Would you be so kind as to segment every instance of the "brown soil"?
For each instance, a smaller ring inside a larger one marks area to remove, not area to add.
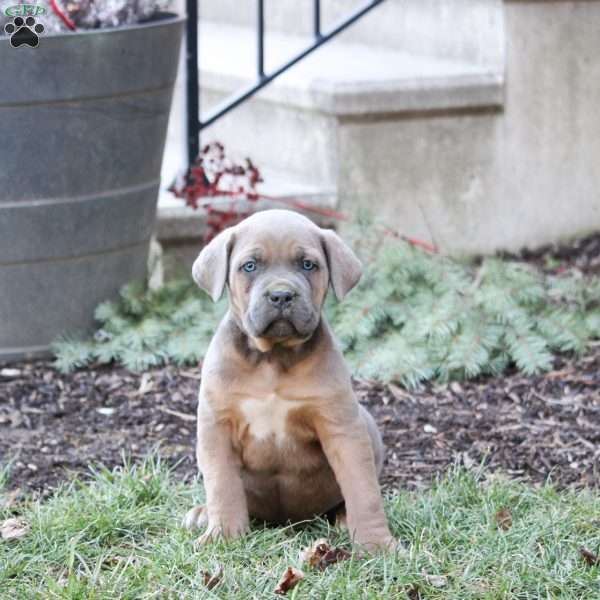
[[[582,359],[558,359],[552,372],[530,378],[517,374],[471,382],[427,386],[420,391],[408,392],[400,387],[360,381],[354,383],[359,398],[376,417],[388,448],[383,480],[386,487],[421,488],[455,462],[473,468],[484,462],[491,471],[501,470],[510,476],[541,483],[549,477],[561,486],[600,485],[600,344]],[[169,367],[137,375],[118,367],[89,368],[69,375],[60,374],[47,362],[28,362],[0,369],[0,462],[12,461],[9,487],[46,493],[74,473],[89,474],[89,466],[102,463],[110,468],[122,462],[124,454],[138,461],[159,444],[159,451],[184,479],[195,476],[194,450],[195,408],[199,381],[198,370]]]
[[[527,377],[515,373],[500,377],[446,385],[429,384],[419,391],[408,392],[395,386],[362,381],[355,382],[356,393],[377,419],[388,449],[383,481],[386,487],[421,488],[454,463],[473,468],[484,462],[488,469],[538,483],[550,478],[560,486],[600,486],[600,343],[594,344],[584,358],[558,357],[552,371],[543,375]],[[90,466],[102,463],[110,468],[123,462],[123,454],[137,461],[156,447],[182,478],[192,478],[196,473],[194,454],[195,405],[199,383],[199,369],[166,367],[138,375],[117,366],[87,368],[68,375],[58,373],[49,362],[37,361],[0,367],[0,464],[11,462],[9,488],[46,494],[75,473],[87,475]],[[592,274],[600,273],[600,234],[563,246],[551,247],[519,255],[549,271],[559,272],[567,266]]]

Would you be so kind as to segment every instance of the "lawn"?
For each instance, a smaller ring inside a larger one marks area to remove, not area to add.
[[[196,535],[179,528],[181,517],[194,501],[201,500],[201,485],[185,485],[159,460],[153,457],[136,466],[96,471],[91,479],[63,484],[52,497],[42,502],[29,498],[15,503],[8,492],[0,496],[0,522],[17,515],[30,526],[20,539],[0,540],[0,598],[26,600],[60,598],[76,599],[223,598],[242,599],[275,597],[276,583],[289,565],[303,570],[305,578],[286,594],[289,598],[346,599],[361,598],[454,599],[547,598],[590,599],[599,597],[599,573],[591,555],[584,559],[582,547],[595,554],[600,544],[600,497],[588,491],[558,491],[550,485],[535,487],[476,470],[453,469],[426,492],[400,492],[387,497],[386,506],[393,532],[405,545],[406,553],[372,556],[353,556],[321,570],[301,564],[298,552],[323,536],[336,546],[349,548],[348,535],[320,520],[293,526],[270,528],[255,523],[251,533],[241,540],[204,547],[195,544]],[[222,568],[222,575],[210,591],[204,582]],[[6,471],[0,480],[6,486]]]

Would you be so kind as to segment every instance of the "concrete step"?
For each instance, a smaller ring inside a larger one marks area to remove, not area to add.
[[[433,57],[428,55],[353,43],[345,43],[338,39],[333,39],[300,62],[260,92],[261,99],[309,110],[316,110],[341,116],[466,107],[501,103],[502,76],[497,69],[472,61]],[[202,21],[199,31],[199,42],[201,85],[211,90],[229,92],[256,80],[256,34],[252,28]],[[269,73],[312,42],[311,37],[270,31],[265,37],[265,71]]]
[[[500,104],[502,100],[502,76],[500,72],[462,61],[434,59],[402,52],[333,40],[287,72],[244,105],[236,109],[204,133],[204,140],[219,139],[238,155],[251,156],[256,163],[298,180],[306,180],[323,189],[326,197],[337,185],[339,168],[336,147],[340,119],[383,116],[408,112],[480,107]],[[253,29],[205,22],[200,31],[202,107],[207,109],[219,100],[253,81],[255,72],[255,37]],[[186,165],[185,72],[182,52],[179,75],[175,91],[162,173],[164,189]],[[266,39],[266,68],[271,70],[311,41],[308,37],[270,32]]]
[[[245,103],[203,132],[203,143],[219,139],[236,158],[251,157],[263,172],[265,183],[261,191],[276,197],[298,197],[320,206],[335,207],[342,196],[347,210],[366,200],[371,204],[382,180],[388,179],[391,167],[404,159],[405,149],[394,144],[399,135],[403,143],[432,144],[435,140],[404,139],[403,132],[414,118],[427,120],[457,110],[463,115],[501,106],[503,98],[503,72],[486,65],[460,60],[427,56],[386,48],[346,42],[336,39],[326,44]],[[255,80],[256,33],[250,28],[203,21],[199,34],[200,52],[201,107],[204,111]],[[159,203],[158,239],[167,247],[181,249],[186,264],[200,245],[204,229],[204,215],[182,206],[180,201],[171,199],[165,189],[186,166],[185,125],[185,86],[181,76],[176,87],[163,166],[163,190]],[[265,44],[267,73],[311,42],[308,36],[268,32]],[[410,222],[407,232],[433,242],[427,223],[411,206],[391,207],[388,198],[386,210]],[[377,164],[371,160],[374,134],[386,142],[375,146]]]
[[[218,139],[241,154],[252,156],[256,162],[327,187],[336,187],[339,176],[338,143],[340,123],[348,119],[389,117],[408,113],[451,110],[472,110],[501,105],[503,96],[503,74],[489,67],[460,60],[434,58],[390,49],[333,40],[299,63],[247,102],[206,130],[205,139]],[[200,30],[200,72],[203,111],[208,110],[221,100],[255,80],[256,34],[251,28],[204,22]],[[310,43],[310,37],[272,32],[266,36],[265,47],[267,73]]]
[[[255,187],[260,197],[258,201],[252,203],[258,206],[275,205],[282,207],[296,203],[298,207],[304,206],[314,208],[317,213],[321,208],[325,211],[335,208],[336,202],[335,190],[310,185],[303,181],[294,180],[287,174],[274,171],[270,169],[259,169],[264,180]],[[187,207],[182,199],[176,197],[164,186],[159,195],[159,206],[163,217],[168,216],[173,219],[186,218],[203,222],[202,209],[194,209]],[[172,231],[166,219],[156,228],[160,237],[183,238],[197,235],[197,227],[190,222],[185,230]],[[228,204],[232,201],[230,197],[223,196],[214,200],[210,198],[210,204]]]
[[[462,60],[484,65],[498,64],[503,61],[504,46],[502,0],[386,0],[341,34],[340,39],[344,42],[360,43],[376,47],[385,47],[414,54]],[[265,16],[266,30],[288,34],[311,35],[313,30],[313,3],[309,1],[285,0],[265,0]],[[256,26],[256,2],[233,0],[202,0],[200,20],[252,28]],[[360,0],[326,0],[321,3],[322,32],[326,30],[339,20],[346,17],[364,3]]]
[[[526,2],[495,0],[388,0],[311,58],[316,72],[301,79],[301,64],[280,80],[205,133],[205,140],[218,137],[227,142],[229,149],[251,156],[260,167],[269,166],[302,182],[335,188],[340,209],[348,214],[355,205],[372,207],[377,216],[406,235],[433,241],[444,251],[456,254],[484,253],[543,244],[597,228],[600,216],[597,199],[599,172],[593,165],[598,149],[597,99],[600,94],[597,57],[600,2],[580,1]],[[202,0],[201,19],[212,21],[201,35],[201,47],[205,44],[202,73],[213,88],[204,91],[203,106],[221,97],[253,76],[255,1]],[[305,35],[310,32],[311,3],[292,0],[267,0],[267,59],[271,61],[278,34]],[[325,55],[340,44],[346,49],[325,73]],[[346,9],[352,0],[322,1],[324,11]],[[406,68],[400,69],[402,55],[414,67],[411,79]],[[355,56],[355,45],[366,50],[364,63]],[[462,70],[448,72],[447,65],[464,65]],[[226,36],[224,25],[239,27]],[[230,55],[236,64],[223,69]],[[232,51],[240,45],[243,49],[241,57]],[[427,72],[428,63],[441,67]],[[175,109],[184,114],[183,100]],[[213,43],[217,53],[205,51]],[[504,89],[504,71],[509,77]]]

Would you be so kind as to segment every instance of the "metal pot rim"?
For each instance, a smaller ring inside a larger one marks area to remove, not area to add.
[[[92,35],[116,33],[141,29],[145,29],[169,26],[178,23],[184,23],[188,18],[171,12],[160,12],[148,20],[133,24],[93,29],[80,29],[72,31],[44,34],[42,39],[72,38],[79,36],[88,36]],[[9,36],[1,36],[0,43],[4,42],[9,43]]]

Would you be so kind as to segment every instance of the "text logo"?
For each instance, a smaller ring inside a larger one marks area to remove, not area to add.
[[[38,5],[30,4],[18,4],[20,5],[8,6],[4,11],[5,16],[14,17],[20,16],[21,17],[46,15],[46,8],[42,6]]]

